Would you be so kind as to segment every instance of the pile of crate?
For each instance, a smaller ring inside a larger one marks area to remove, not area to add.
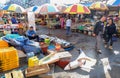
[[[13,69],[19,67],[19,60],[17,50],[13,47],[7,47],[7,45],[5,45],[5,47],[2,46],[3,44],[0,43],[0,46],[1,44],[0,49],[0,72],[1,72]],[[4,42],[2,41],[0,41],[0,42]],[[1,46],[3,47],[1,49]]]

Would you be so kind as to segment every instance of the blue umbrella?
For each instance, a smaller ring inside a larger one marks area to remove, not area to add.
[[[38,6],[34,6],[29,8],[28,7],[27,12],[30,12],[39,13],[38,10],[40,7]]]
[[[116,6],[120,6],[120,0],[109,0],[107,3],[107,5]]]
[[[37,5],[36,7],[35,5],[32,10],[34,12],[38,9]]]
[[[0,10],[7,5],[0,4]]]
[[[15,4],[11,4],[9,5],[5,5],[7,6],[3,7],[3,11],[4,10],[12,11],[17,13],[21,13],[25,12],[25,9],[19,5]]]
[[[116,0],[113,4],[114,5],[118,5],[116,6],[120,5],[120,0]]]

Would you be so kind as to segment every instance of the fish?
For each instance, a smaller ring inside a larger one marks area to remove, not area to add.
[[[86,55],[83,51],[82,49],[78,50],[80,51],[80,53],[78,57],[77,56],[77,60],[76,58],[75,60],[71,62],[67,65],[66,66],[64,69],[65,70],[71,70],[79,67],[83,68],[81,67],[86,68],[93,69],[92,66],[95,65],[96,61],[96,60],[91,58],[87,56]],[[87,62],[87,66],[86,64]]]

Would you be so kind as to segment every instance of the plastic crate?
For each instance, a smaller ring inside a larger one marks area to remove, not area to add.
[[[13,69],[19,67],[19,60],[18,56],[17,51],[14,47],[9,47],[7,48],[0,48],[0,67],[1,71],[5,71]]]
[[[0,40],[0,48],[4,48],[9,47],[9,45],[6,41],[2,40]]]

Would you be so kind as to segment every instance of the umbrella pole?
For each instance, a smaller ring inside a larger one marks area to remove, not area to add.
[[[49,14],[48,16],[48,29],[49,27],[48,35],[53,35],[51,33],[51,29],[49,28],[51,28],[50,24],[51,26],[50,21]]]

